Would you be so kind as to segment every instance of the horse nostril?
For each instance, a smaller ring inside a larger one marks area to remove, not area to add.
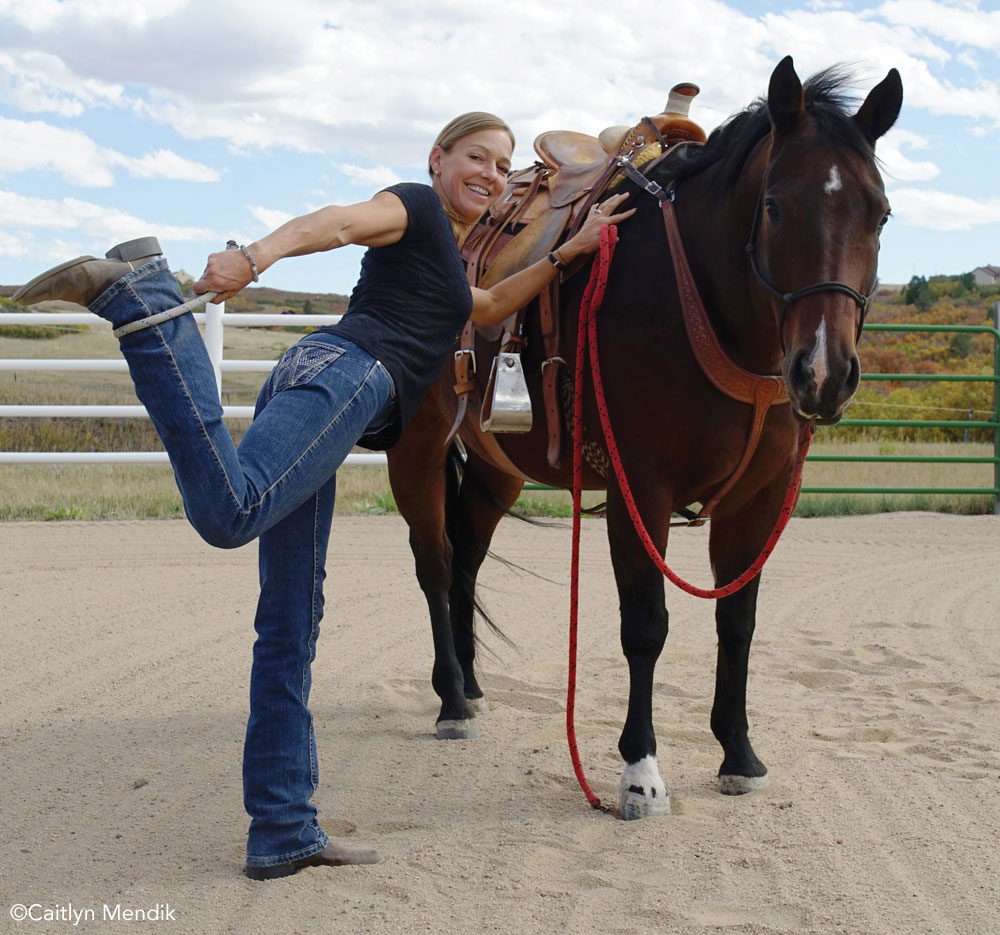
[[[813,380],[815,375],[813,369],[806,361],[806,354],[803,350],[796,357],[791,368],[791,376],[793,385],[801,389],[807,387]]]
[[[845,382],[845,388],[848,395],[853,395],[859,387],[860,381],[860,362],[857,354],[853,354],[850,361],[849,373]]]

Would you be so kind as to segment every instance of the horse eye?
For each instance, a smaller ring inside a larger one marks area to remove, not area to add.
[[[769,197],[764,199],[764,205],[767,216],[773,220],[778,220],[780,217],[780,211],[775,199]]]
[[[879,230],[884,228],[891,216],[891,212],[887,212],[881,219],[879,223]]]

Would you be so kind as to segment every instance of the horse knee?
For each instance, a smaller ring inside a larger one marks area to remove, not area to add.
[[[447,592],[451,585],[452,547],[446,536],[433,543],[419,539],[411,534],[410,545],[415,563],[415,570],[420,588],[426,593],[436,593]]]
[[[657,602],[641,601],[621,605],[621,639],[623,650],[626,656],[659,656],[663,648],[667,636],[669,615],[665,607]]]

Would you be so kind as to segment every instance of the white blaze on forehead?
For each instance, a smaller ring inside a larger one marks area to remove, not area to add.
[[[828,359],[826,326],[824,315],[815,334],[815,343],[813,352],[807,363],[813,370],[817,393],[821,389],[829,374],[829,364]]]
[[[843,185],[837,164],[833,164],[830,169],[829,177],[823,187],[826,194],[831,194],[842,189]]]

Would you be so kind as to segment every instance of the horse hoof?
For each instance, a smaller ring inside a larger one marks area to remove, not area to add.
[[[630,789],[621,795],[620,804],[621,816],[623,820],[632,820],[657,817],[669,816],[671,812],[669,793],[664,796],[652,797],[645,792],[635,792]]]
[[[466,698],[466,704],[471,713],[478,714],[489,713],[490,709],[487,701],[483,695],[477,698]]]
[[[622,777],[620,789],[620,809],[623,820],[668,816],[671,812],[669,793],[660,776],[655,757],[648,756],[633,764],[627,764]]]
[[[479,737],[479,727],[474,717],[464,719],[447,719],[438,721],[436,725],[436,735],[438,740],[459,740],[474,739]]]
[[[752,777],[733,775],[719,775],[719,791],[725,795],[743,795],[764,788],[768,783],[768,775]]]

